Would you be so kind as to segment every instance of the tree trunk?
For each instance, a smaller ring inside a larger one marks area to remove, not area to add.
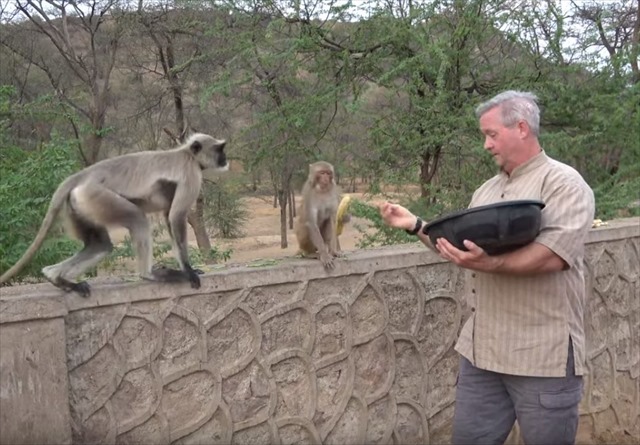
[[[297,211],[296,202],[295,191],[292,190],[291,193],[291,202],[292,210],[294,218],[297,216]]]
[[[281,244],[281,248],[285,250],[288,246],[287,235],[287,193],[283,190],[278,191],[278,200],[280,204],[280,214]]]
[[[289,213],[288,211],[289,219],[289,229],[292,230],[294,225],[294,214],[293,195],[293,191],[291,191],[288,195],[288,205]]]
[[[82,147],[82,155],[85,166],[93,165],[100,160],[100,153],[102,141],[102,138],[97,134],[100,129],[94,127],[84,139],[84,143]]]
[[[420,177],[421,197],[429,199],[432,198],[429,187],[438,169],[438,166],[441,154],[441,146],[436,146],[431,151],[431,148],[427,148],[422,157],[422,161],[420,165]]]

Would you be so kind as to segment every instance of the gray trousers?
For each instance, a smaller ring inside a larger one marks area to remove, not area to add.
[[[527,377],[502,374],[477,368],[461,356],[456,395],[452,444],[457,445],[503,445],[517,418],[525,445],[574,445],[579,417],[578,406],[582,397],[583,383],[581,376],[576,376],[574,370],[573,349],[570,343],[566,377]]]

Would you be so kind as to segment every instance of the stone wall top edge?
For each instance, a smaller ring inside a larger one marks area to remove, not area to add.
[[[640,237],[640,217],[634,217],[630,218],[626,218],[604,222],[607,224],[596,228],[591,229],[588,236],[587,244],[610,241],[623,239]]]
[[[0,298],[0,324],[10,323],[34,319],[44,319],[60,317],[66,315],[68,311],[67,305],[63,294],[59,293],[56,295],[23,295],[16,297],[4,298]]]
[[[364,249],[346,252],[346,258],[337,260],[335,270],[325,271],[318,261],[295,258],[276,259],[274,265],[255,267],[248,265],[231,264],[220,270],[205,274],[202,278],[202,287],[196,291],[187,284],[159,284],[139,281],[131,282],[123,278],[114,278],[91,280],[92,294],[88,299],[72,293],[65,293],[46,283],[0,288],[0,324],[35,319],[42,319],[63,316],[70,311],[126,303],[166,299],[183,296],[232,291],[245,288],[336,277],[435,264],[445,262],[438,255],[417,242],[413,244],[389,246],[372,249]],[[607,225],[592,229],[589,234],[588,244],[640,237],[640,217],[609,221]]]
[[[5,288],[0,291],[0,323],[4,323],[61,316],[69,312],[83,309],[120,304],[224,292],[254,287],[369,273],[375,271],[399,269],[445,262],[437,254],[417,244],[345,252],[345,258],[336,260],[336,267],[331,271],[326,271],[317,260],[284,258],[273,265],[257,267],[232,265],[227,268],[202,275],[200,289],[191,289],[189,284],[160,284],[140,281],[132,282],[114,278],[91,280],[92,291],[90,297],[85,298],[73,293],[66,293],[57,289],[48,283],[21,285]]]

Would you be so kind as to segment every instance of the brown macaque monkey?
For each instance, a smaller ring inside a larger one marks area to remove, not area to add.
[[[336,225],[336,217],[339,204],[340,194],[334,179],[334,168],[329,162],[319,161],[309,165],[309,175],[302,191],[302,201],[294,229],[302,256],[310,258],[319,258],[324,267],[330,269],[334,267],[334,257],[339,256],[337,244]]]

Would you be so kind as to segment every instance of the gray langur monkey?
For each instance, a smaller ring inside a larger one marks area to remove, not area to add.
[[[164,282],[190,282],[193,288],[200,288],[200,280],[197,272],[191,266],[188,259],[187,232],[187,214],[199,195],[204,170],[210,168],[222,171],[229,170],[224,148],[227,142],[199,132],[190,136],[184,144],[174,149],[163,151],[146,151],[122,155],[101,161],[74,174],[61,183],[53,195],[47,212],[36,237],[19,261],[0,277],[0,284],[5,283],[14,276],[29,262],[40,247],[58,215],[63,209],[68,219],[68,230],[84,243],[83,249],[71,257],[57,264],[44,267],[41,271],[49,282],[66,291],[74,291],[85,297],[90,295],[89,283],[71,281],[101,261],[113,248],[107,229],[110,226],[122,226],[128,229],[135,247],[138,271],[143,279]],[[169,228],[174,253],[182,270],[176,270],[167,268],[153,269],[152,237],[150,223],[145,214],[161,211]]]

